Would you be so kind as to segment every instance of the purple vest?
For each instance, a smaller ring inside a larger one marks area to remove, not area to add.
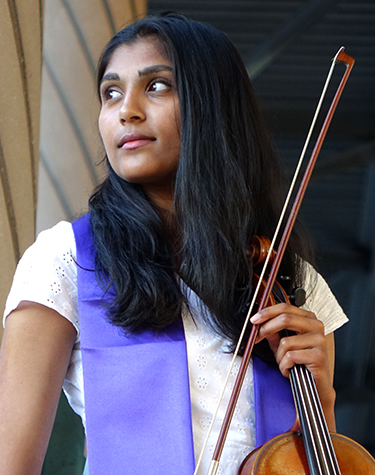
[[[95,274],[95,250],[88,214],[73,222],[77,253],[78,304],[83,367],[88,459],[90,475],[114,474],[119,475],[133,475],[139,473],[148,473],[154,475],[192,475],[195,469],[187,358],[182,320],[160,332],[146,331],[127,336],[117,327],[109,323],[106,318],[106,305],[114,295],[113,289],[105,293],[97,282]],[[261,445],[271,438],[289,429],[295,421],[295,410],[289,381],[277,370],[254,357],[254,376],[257,446]]]

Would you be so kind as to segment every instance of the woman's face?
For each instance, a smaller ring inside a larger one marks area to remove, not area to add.
[[[99,117],[99,128],[108,158],[113,169],[121,178],[141,185],[152,201],[162,207],[169,209],[172,204],[174,179],[180,153],[179,112],[179,102],[171,64],[162,53],[157,40],[153,38],[146,38],[133,43],[119,46],[114,52],[105,71],[100,87],[101,101],[101,109]]]

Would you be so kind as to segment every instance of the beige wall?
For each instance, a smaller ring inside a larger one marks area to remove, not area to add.
[[[146,12],[146,0],[10,0],[0,0],[0,244],[1,267],[0,290],[0,306],[3,310],[17,261],[24,251],[34,240],[35,232],[51,226],[62,219],[70,219],[85,209],[88,195],[102,174],[96,164],[103,155],[96,125],[98,106],[95,94],[95,65],[104,45],[117,30]],[[42,11],[44,5],[43,53],[44,63],[42,68]]]
[[[101,179],[101,168],[97,165],[103,155],[102,148],[97,129],[97,119],[99,108],[95,88],[95,70],[98,59],[107,41],[123,26],[146,13],[146,0],[45,0],[43,55],[40,139],[41,159],[39,165],[38,201],[37,214],[37,232],[50,227],[62,219],[71,220],[87,208],[87,199],[93,188]]]
[[[42,8],[40,2],[16,0],[10,1],[0,0],[0,168],[0,251],[1,261],[0,298],[1,308],[3,308],[5,300],[19,256],[32,242],[34,238],[38,152],[41,52],[41,42]]]

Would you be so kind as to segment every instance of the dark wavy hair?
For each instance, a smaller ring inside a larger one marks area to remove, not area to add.
[[[273,236],[285,194],[283,176],[253,90],[241,57],[226,35],[206,24],[190,20],[178,14],[169,13],[142,19],[119,32],[108,44],[100,59],[98,70],[98,87],[113,53],[120,45],[133,43],[144,38],[157,39],[163,52],[173,65],[180,105],[181,135],[181,151],[175,180],[173,229],[168,231],[158,209],[148,198],[140,185],[127,182],[116,175],[108,162],[108,176],[91,197],[89,202],[92,228],[97,250],[97,273],[116,289],[116,297],[110,312],[110,320],[130,333],[146,328],[160,330],[179,319],[184,299],[176,273],[201,299],[210,311],[201,313],[207,323],[234,345],[239,335],[246,313],[244,309],[251,298],[253,266],[247,254],[251,235]],[[301,280],[300,257],[307,258],[310,251],[299,233],[294,229],[282,267],[282,273],[289,276],[292,285]],[[171,242],[170,235],[180,243],[177,255]]]

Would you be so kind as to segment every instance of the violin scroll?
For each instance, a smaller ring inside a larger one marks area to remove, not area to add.
[[[248,257],[252,260],[254,268],[261,265],[265,262],[271,246],[271,241],[265,236],[258,236],[256,235],[251,238],[250,248],[248,252]],[[276,255],[276,251],[273,249],[269,260],[269,264],[273,264],[272,263]]]

